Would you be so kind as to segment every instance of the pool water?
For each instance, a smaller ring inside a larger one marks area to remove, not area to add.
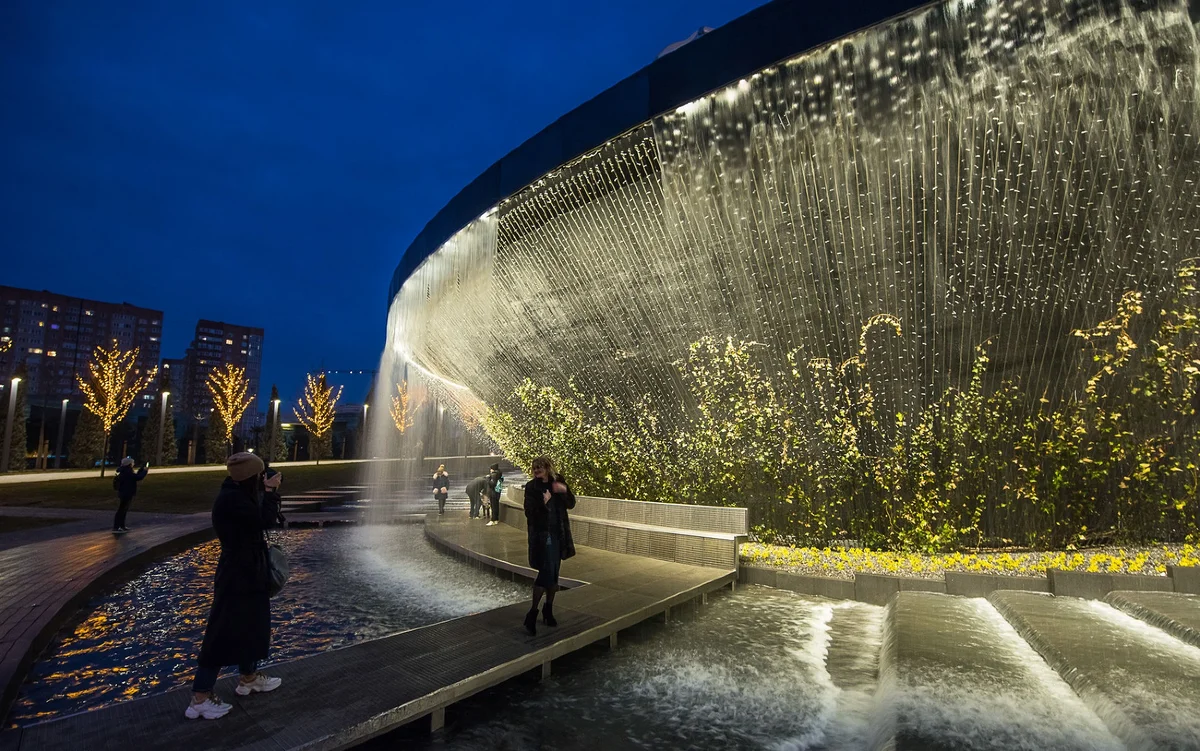
[[[272,603],[272,662],[287,660],[524,600],[528,594],[527,586],[503,580],[438,552],[426,540],[420,524],[291,530],[278,536],[291,562],[291,579]],[[9,716],[9,722],[22,725],[167,690],[190,683],[208,614],[219,547],[215,540],[153,564],[135,578],[84,606],[77,621],[63,630],[34,665]]]

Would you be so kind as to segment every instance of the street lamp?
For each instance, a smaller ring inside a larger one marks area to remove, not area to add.
[[[10,461],[11,445],[13,424],[17,398],[17,388],[22,378],[14,376],[11,381],[8,409],[4,436],[3,453],[0,457],[0,473],[7,473],[10,468]]]
[[[56,443],[56,456],[55,469],[61,468],[61,464],[63,452],[63,443],[65,432],[65,425],[67,414],[67,408],[69,399],[65,398],[62,401],[60,421]]]
[[[267,463],[274,459],[274,445],[276,424],[280,399],[276,398],[271,400],[272,407],[270,417],[270,429],[268,435],[267,449],[264,453]]]
[[[367,423],[367,412],[369,407],[368,403],[364,401],[363,408],[363,417],[360,441],[361,441],[362,446],[360,450],[360,458],[365,458],[367,447],[366,441]]]
[[[160,467],[163,463],[164,434],[165,426],[165,417],[168,403],[169,391],[162,391],[162,402],[160,410],[160,422],[158,436],[157,456],[156,463]]]

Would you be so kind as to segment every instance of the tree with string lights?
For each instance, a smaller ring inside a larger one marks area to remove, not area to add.
[[[210,431],[217,427],[221,430],[225,448],[224,452],[227,456],[232,444],[233,431],[245,412],[255,396],[248,395],[249,380],[245,375],[245,369],[227,362],[223,367],[214,368],[208,375],[206,386],[212,398],[214,414],[219,420],[210,424]],[[216,457],[208,457],[210,462]]]
[[[97,345],[88,366],[89,372],[88,380],[77,374],[76,379],[84,397],[84,408],[99,419],[104,438],[101,459],[101,477],[104,477],[104,461],[108,453],[108,443],[112,430],[127,414],[137,396],[152,383],[157,373],[157,367],[152,367],[143,373],[137,366],[139,348],[122,352],[115,338],[110,349]]]
[[[293,411],[297,419],[307,430],[312,438],[311,444],[314,457],[318,463],[324,441],[331,432],[335,418],[336,405],[342,393],[342,389],[328,384],[325,374],[321,373],[317,378],[308,373],[306,387],[297,407]]]
[[[397,393],[391,397],[391,403],[390,413],[393,423],[398,431],[402,434],[413,424],[413,411],[410,407],[410,393],[406,381],[396,385]]]

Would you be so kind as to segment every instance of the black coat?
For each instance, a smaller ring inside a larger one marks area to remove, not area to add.
[[[286,520],[281,511],[282,499],[278,492],[274,490],[266,490],[263,494],[261,508],[262,519],[264,528],[271,528],[282,527]]]
[[[447,494],[449,483],[448,474],[437,474],[434,478],[433,484],[434,494]]]
[[[118,496],[121,500],[131,499],[136,495],[138,482],[145,478],[147,474],[147,470],[145,467],[135,472],[131,466],[122,466],[118,468],[115,480]]]
[[[496,471],[491,471],[487,476],[488,484],[486,490],[492,502],[494,503],[500,500],[500,493],[496,491],[495,486],[503,477],[503,473]]]
[[[478,499],[487,489],[487,478],[484,476],[480,476],[473,479],[467,484],[465,489],[468,496],[473,499]]]
[[[574,554],[574,547],[567,510],[575,507],[576,499],[568,484],[566,493],[553,493],[548,505],[558,505],[560,525],[555,529],[550,529],[550,515],[547,504],[543,500],[543,491],[550,490],[553,481],[567,484],[561,475],[557,475],[549,483],[533,478],[524,487],[524,507],[527,523],[529,563],[532,568],[539,570],[542,566],[545,548],[545,536],[548,531],[558,538],[560,557],[566,559]]]
[[[212,511],[212,522],[221,544],[221,552],[216,572],[213,603],[200,654],[200,665],[212,667],[232,665],[267,659],[270,640],[269,572],[262,509],[256,496],[227,476],[221,487]]]

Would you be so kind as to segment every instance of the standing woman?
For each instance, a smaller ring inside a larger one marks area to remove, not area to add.
[[[227,665],[238,665],[241,676],[235,691],[239,695],[272,691],[280,685],[282,679],[257,672],[257,664],[268,656],[270,637],[270,575],[261,501],[263,462],[256,454],[241,452],[227,459],[228,477],[224,480],[213,506],[212,520],[221,548],[215,579],[214,595],[193,685],[193,698],[185,713],[188,719],[218,719],[232,708],[213,692],[220,669]]]
[[[439,515],[444,514],[445,503],[448,497],[448,488],[449,484],[448,475],[444,463],[438,467],[433,478],[433,482],[434,498],[438,501]]]
[[[544,623],[552,627],[557,625],[552,608],[558,586],[561,561],[575,554],[567,510],[575,507],[575,496],[561,475],[555,474],[553,464],[547,456],[540,456],[532,462],[533,479],[525,485],[524,508],[527,521],[530,566],[538,572],[533,588],[532,608],[525,617],[524,624],[530,634],[536,634],[538,607],[544,593],[547,601],[542,612]]]

